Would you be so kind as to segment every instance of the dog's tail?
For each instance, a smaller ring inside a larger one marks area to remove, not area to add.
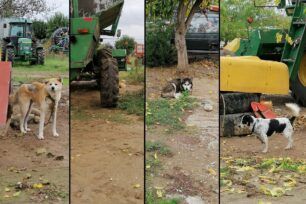
[[[295,120],[300,114],[300,108],[297,104],[293,103],[287,103],[285,104],[287,108],[291,111],[292,115],[293,116],[289,119],[291,124],[293,124]]]

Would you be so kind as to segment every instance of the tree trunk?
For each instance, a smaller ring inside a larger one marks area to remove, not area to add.
[[[188,68],[188,63],[189,65],[188,59],[186,43],[185,36],[185,30],[178,29],[175,34],[175,44],[177,51],[178,63],[177,67],[178,71],[186,71]]]

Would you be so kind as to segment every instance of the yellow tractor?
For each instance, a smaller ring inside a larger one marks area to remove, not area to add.
[[[249,39],[235,39],[229,43],[223,48],[225,53],[231,53],[230,56],[221,56],[220,69],[220,106],[221,130],[221,135],[226,136],[244,134],[235,129],[235,125],[239,119],[239,115],[243,113],[252,111],[250,105],[252,101],[260,101],[260,94],[274,94],[287,95],[291,93],[296,102],[303,106],[306,106],[306,13],[303,11],[306,10],[306,0],[301,0],[291,1],[281,0],[278,7],[285,9],[287,15],[292,16],[292,20],[289,31],[285,31],[280,29],[263,29],[253,30],[249,35]]]

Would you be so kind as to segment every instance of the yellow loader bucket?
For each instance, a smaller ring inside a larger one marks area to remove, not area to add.
[[[287,65],[283,63],[279,62],[263,60],[255,56],[243,56],[241,57],[221,57],[220,74],[220,90],[223,91],[241,92],[250,93],[280,94],[284,94],[285,95],[289,94],[289,73]]]

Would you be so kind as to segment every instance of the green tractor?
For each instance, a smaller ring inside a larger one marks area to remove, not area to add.
[[[71,81],[90,80],[96,80],[100,91],[101,103],[101,107],[115,107],[117,104],[119,96],[119,73],[117,60],[112,55],[112,50],[105,47],[103,48],[99,48],[100,42],[101,41],[100,36],[103,35],[114,36],[116,33],[117,27],[124,2],[123,0],[103,1],[98,2],[93,0],[72,0],[72,10],[70,22],[71,22],[70,39],[70,77]]]
[[[1,47],[2,51],[1,52],[1,61],[8,61],[12,62],[12,64],[16,61],[28,61],[32,64],[39,64],[43,65],[45,56],[44,49],[42,45],[32,36],[32,21],[24,18],[4,18],[0,20],[0,24],[1,30],[0,28]]]

